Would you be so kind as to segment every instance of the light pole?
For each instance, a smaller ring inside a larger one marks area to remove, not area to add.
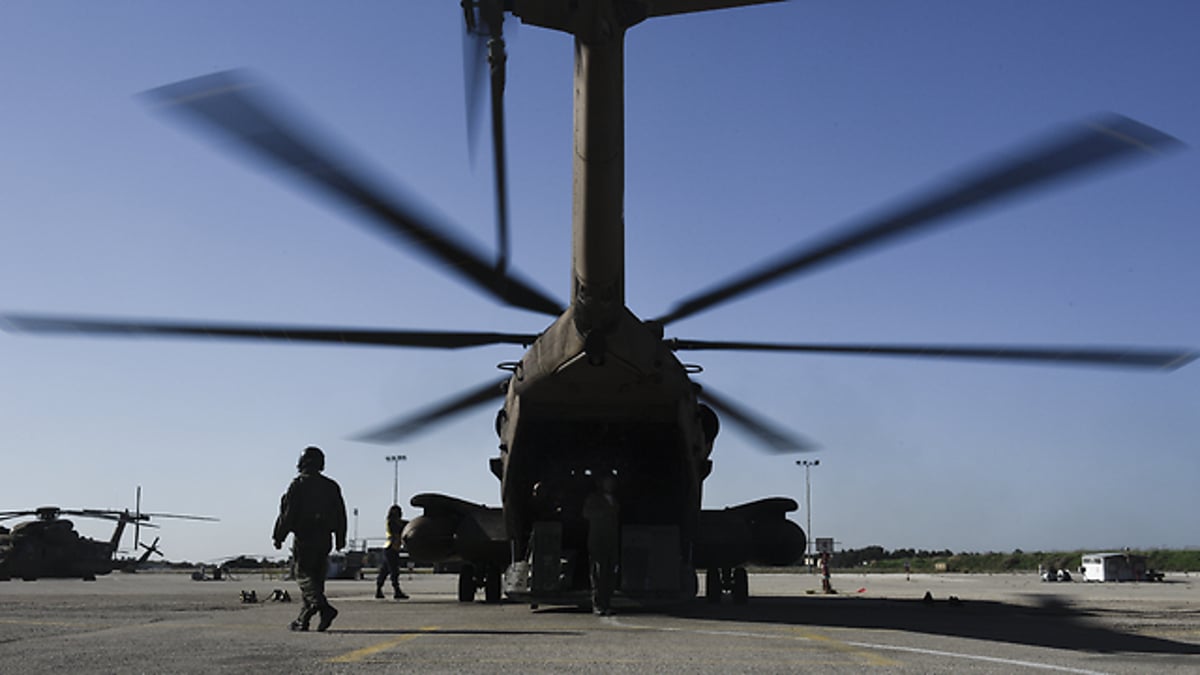
[[[394,505],[398,505],[398,471],[399,463],[407,459],[406,455],[391,455],[384,458],[389,462],[393,463],[394,467],[393,500]]]
[[[819,465],[819,460],[796,460],[796,465],[804,467],[805,471],[806,501],[806,543],[807,555],[811,557],[812,551],[811,501],[810,478],[810,468]]]

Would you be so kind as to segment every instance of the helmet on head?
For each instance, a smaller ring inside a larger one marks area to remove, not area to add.
[[[325,459],[323,451],[319,448],[315,446],[310,446],[305,448],[300,457],[297,464],[297,469],[302,471],[307,470],[323,471],[325,464]]]

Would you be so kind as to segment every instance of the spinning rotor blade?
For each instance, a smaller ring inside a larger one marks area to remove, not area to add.
[[[650,17],[703,11],[777,2],[782,0],[653,0],[647,4],[647,13]]]
[[[688,340],[672,339],[667,341],[672,350],[702,350],[800,352],[855,355],[909,357],[1016,362],[1049,365],[1068,365],[1166,370],[1175,370],[1195,360],[1200,354],[1193,351],[1111,347],[1033,346],[1028,347],[941,345],[831,344],[798,344]]]
[[[491,128],[493,145],[493,167],[498,251],[497,270],[502,276],[507,268],[509,252],[506,157],[503,95],[505,87],[507,58],[503,36],[504,10],[500,0],[463,0],[465,26],[464,41],[464,79],[467,90],[466,95],[469,151],[474,155],[476,122],[479,106],[479,92],[483,67],[487,65],[490,75]]]
[[[468,149],[471,160],[474,160],[477,143],[479,116],[481,109],[480,99],[484,72],[487,66],[486,51],[486,42],[481,39],[477,17],[472,4],[466,0],[462,4],[464,12],[464,29],[462,35],[464,80],[464,94],[467,130]]]
[[[264,93],[242,72],[222,72],[154,89],[145,94],[170,111],[199,122],[270,166],[284,169],[308,186],[317,188],[340,203],[353,207],[366,215],[365,221],[385,234],[445,265],[449,270],[509,305],[556,316],[563,311],[559,303],[527,282],[496,269],[469,245],[452,237],[450,228],[430,215],[420,214],[412,200],[397,198],[369,179],[365,172],[352,170],[352,164],[319,143],[315,135],[302,133],[298,124],[290,123],[280,109],[270,106]]]
[[[485,403],[504,397],[509,377],[489,382],[475,389],[466,391],[452,399],[441,402],[412,414],[405,416],[378,428],[353,437],[357,441],[385,444],[394,443],[414,434],[439,421],[474,408]]]
[[[503,96],[505,84],[505,69],[506,55],[503,42],[498,33],[489,42],[489,61],[491,76],[491,95],[494,178],[495,182],[495,201],[498,247],[497,272],[502,276],[506,274],[509,254],[507,171]]]
[[[723,416],[727,420],[733,422],[766,446],[770,451],[778,453],[807,452],[815,450],[817,446],[805,440],[753,413],[732,403],[726,399],[717,396],[705,385],[697,396]]]
[[[175,337],[333,343],[356,345],[453,349],[498,344],[530,345],[537,335],[486,332],[414,331],[350,328],[316,328],[312,327],[131,320],[115,318],[86,318],[63,316],[8,314],[0,316],[0,326],[15,332],[82,334],[123,337]]]
[[[1093,123],[1082,125],[1059,134],[1020,154],[986,165],[961,181],[922,197],[901,208],[850,226],[813,245],[801,247],[779,258],[767,262],[715,287],[679,302],[669,313],[656,320],[664,324],[684,318],[802,272],[853,254],[861,254],[873,248],[947,224],[950,217],[1049,183],[1096,168],[1119,159],[1151,154],[1181,146],[1177,139],[1131,119],[1116,115],[1110,115]]]

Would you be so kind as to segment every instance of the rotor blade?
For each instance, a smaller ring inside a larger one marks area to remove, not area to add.
[[[144,528],[158,528],[157,525],[147,522],[148,518],[146,514],[142,514],[142,518],[138,519],[133,513],[126,511],[105,510],[93,509],[83,509],[79,510],[62,510],[60,514],[67,515],[85,517],[116,522],[136,523],[140,522],[139,527]]]
[[[469,150],[473,160],[476,141],[475,134],[479,109],[479,92],[483,67],[487,64],[489,75],[493,168],[497,239],[497,252],[496,269],[502,276],[507,270],[509,254],[509,226],[506,153],[503,97],[505,86],[507,56],[503,36],[504,6],[500,0],[463,0],[464,20],[464,82],[467,88],[466,93]]]
[[[357,441],[385,444],[395,443],[422,430],[436,422],[505,396],[509,377],[489,382],[477,388],[466,391],[455,397],[398,419],[385,425],[353,437]]]
[[[145,514],[135,514],[127,510],[101,509],[63,509],[59,513],[69,515],[73,515],[115,521],[124,521],[128,522],[145,521],[149,519]],[[142,524],[143,527],[149,527],[149,525]]]
[[[83,334],[120,337],[174,337],[332,343],[355,345],[454,349],[497,344],[530,345],[537,335],[487,332],[418,331],[353,328],[330,328],[137,320],[116,318],[96,318],[19,314],[0,315],[0,327],[12,332]]]
[[[497,270],[501,275],[505,275],[508,263],[509,249],[508,203],[504,111],[504,101],[506,57],[504,42],[499,33],[503,20],[501,15],[497,20],[495,31],[488,43],[488,59],[490,70],[493,154],[495,189],[495,201],[498,251]]]
[[[713,10],[746,6],[771,2],[778,2],[782,0],[650,0],[647,4],[647,15],[651,17]]]
[[[1186,350],[1162,350],[1126,347],[1025,346],[1021,347],[978,345],[919,345],[767,343],[670,339],[666,343],[673,350],[769,351],[778,352],[800,352],[832,354],[1019,362],[1047,365],[1068,365],[1165,370],[1175,370],[1195,360],[1200,353]]]
[[[656,321],[667,323],[692,315],[803,271],[926,231],[937,225],[946,225],[949,217],[1014,196],[1023,191],[1090,170],[1118,159],[1157,153],[1182,145],[1177,139],[1131,119],[1116,115],[1109,115],[1093,123],[1073,127],[1021,153],[986,165],[959,182],[921,197],[900,208],[835,231],[833,235],[810,246],[802,246],[703,292],[681,301],[667,314]]]
[[[204,521],[219,522],[219,518],[214,517],[167,513],[143,513],[142,515],[149,517],[160,518],[185,519],[187,520]]]
[[[125,518],[131,520],[135,519],[135,515],[127,510],[107,509],[60,509],[58,513],[62,514],[75,515],[100,518],[118,519]]]
[[[816,446],[810,442],[725,399],[716,395],[705,385],[698,395],[700,399],[750,434],[767,447],[770,451],[778,453],[805,452],[816,450]]]
[[[289,123],[280,106],[270,105],[265,92],[243,73],[228,71],[189,80],[151,90],[145,96],[160,102],[163,108],[203,124],[270,166],[284,169],[308,186],[320,189],[328,196],[365,214],[365,221],[383,233],[443,264],[452,272],[509,305],[553,315],[561,313],[562,309],[559,303],[527,282],[497,270],[469,245],[451,234],[451,228],[430,215],[419,212],[413,200],[397,198],[369,180],[364,172],[354,172],[351,163],[319,143],[315,134],[301,132],[298,123]]]
[[[59,513],[115,520],[125,520],[130,522],[139,521],[146,521],[153,517],[182,519],[204,521],[219,521],[219,518],[184,514],[144,512],[131,512],[127,510],[103,509],[80,509],[76,510],[64,509]],[[156,526],[142,522],[141,527],[156,527]]]
[[[465,106],[469,157],[473,163],[478,142],[479,116],[481,112],[481,94],[484,71],[486,67],[486,43],[479,31],[473,6],[469,2],[463,2],[465,20],[462,36]]]

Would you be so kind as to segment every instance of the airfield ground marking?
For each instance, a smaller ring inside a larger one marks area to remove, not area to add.
[[[775,639],[798,640],[817,642],[840,643],[846,646],[872,650],[891,651],[979,661],[1034,669],[1073,673],[1080,675],[1107,675],[1102,671],[1098,671],[1039,662],[939,650],[861,642],[842,641],[808,634],[786,635],[739,631],[698,630],[685,628],[642,626],[626,623],[613,618],[609,622],[623,628],[646,630],[658,630],[666,632],[690,632],[703,635],[737,636],[764,639]]]
[[[74,627],[80,627],[90,625],[85,622],[75,621],[52,621],[29,619],[0,619],[0,624],[20,625],[43,626]],[[95,624],[99,625],[102,623],[98,621]]]
[[[1103,671],[1099,671],[1030,661],[944,651],[921,648],[856,642],[848,642],[849,645],[875,649],[898,651],[911,653],[967,659],[1029,668],[1074,673],[1082,675],[1106,675]]]
[[[903,663],[882,656],[869,649],[864,649],[857,645],[839,640],[831,637],[809,632],[802,632],[798,635],[804,639],[823,644],[839,652],[864,659],[870,666],[899,666]]]
[[[611,617],[605,621],[621,628],[639,630],[673,632],[689,632],[702,635],[767,639],[779,639],[808,642],[826,645],[841,653],[862,658],[871,666],[901,666],[901,663],[855,647],[859,647],[830,637],[804,633],[793,635],[770,634],[747,631],[712,630],[644,626],[632,625]]]
[[[418,628],[419,632],[407,634],[373,645],[355,650],[330,659],[328,663],[349,663],[360,662],[373,655],[389,650],[406,642],[411,641],[425,633],[429,633],[438,630],[437,625]]]

